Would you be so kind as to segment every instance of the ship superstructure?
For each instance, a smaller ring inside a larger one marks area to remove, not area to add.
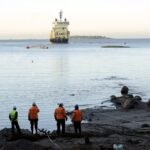
[[[62,21],[62,11],[59,12],[59,18],[60,16],[59,20],[57,19],[55,19],[54,23],[53,21],[53,25],[50,35],[50,41],[56,43],[68,43],[69,39],[70,32],[68,31],[68,27],[69,23],[66,18]]]

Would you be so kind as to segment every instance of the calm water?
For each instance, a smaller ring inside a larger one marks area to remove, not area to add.
[[[27,119],[28,110],[33,101],[37,103],[41,111],[39,114],[39,127],[51,130],[55,128],[55,122],[53,117],[53,113],[55,108],[59,102],[63,102],[67,110],[72,110],[75,104],[79,104],[83,108],[91,107],[101,105],[101,102],[109,99],[110,95],[114,94],[116,95],[120,95],[120,89],[123,85],[127,85],[130,89],[130,93],[139,94],[146,102],[150,97],[150,39],[133,40],[125,39],[120,40],[104,39],[90,39],[88,38],[84,39],[71,39],[69,44],[51,44],[46,40],[22,40],[18,41],[16,40],[0,41],[0,100],[1,104],[0,115],[0,128],[10,127],[8,116],[9,111],[11,110],[13,105],[17,106],[19,114],[19,120],[21,128],[29,128],[29,123]],[[102,45],[113,44],[125,45],[125,43],[132,48],[108,48],[110,49],[101,48]],[[42,49],[38,48],[26,49],[27,45],[35,46],[43,44],[47,45],[50,49]],[[102,105],[112,106],[109,102]]]

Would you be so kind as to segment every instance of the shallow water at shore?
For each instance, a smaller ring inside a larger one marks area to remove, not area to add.
[[[53,116],[53,112],[58,102],[63,102],[67,110],[72,110],[74,105],[77,103],[83,108],[91,107],[101,105],[101,102],[109,99],[109,96],[113,94],[120,95],[120,87],[126,85],[131,89],[130,92],[141,96],[145,102],[150,96],[149,90],[150,88],[150,45],[150,39],[136,40],[131,40],[123,39],[125,40],[99,39],[71,39],[70,43],[61,45],[57,44],[51,44],[46,40],[16,40],[0,41],[0,100],[1,104],[0,115],[1,119],[0,128],[8,127],[10,126],[8,118],[8,114],[14,104],[18,107],[20,125],[24,128],[29,128],[29,123],[27,119],[27,115],[28,109],[33,101],[37,103],[41,111],[39,114],[39,127],[51,130],[55,128],[55,122]],[[126,49],[118,48],[108,48],[110,49],[102,48],[100,46],[111,44],[125,44],[131,47]],[[33,46],[42,44],[47,45],[50,49],[41,49],[38,47],[30,49],[25,48],[29,45]],[[111,103],[107,102],[102,105],[111,106]]]

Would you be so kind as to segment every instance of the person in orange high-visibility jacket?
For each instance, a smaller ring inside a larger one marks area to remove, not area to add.
[[[75,108],[72,114],[72,121],[74,125],[74,129],[76,134],[77,134],[79,130],[79,134],[81,134],[81,122],[83,118],[83,113],[82,113],[80,109],[79,111],[79,106],[77,105],[75,105]]]
[[[31,105],[33,106],[29,109],[28,116],[28,120],[30,121],[31,127],[31,131],[33,135],[33,128],[35,125],[35,131],[37,135],[38,123],[38,115],[39,111],[40,111],[35,102]]]
[[[57,122],[57,133],[60,134],[60,128],[62,125],[62,134],[65,134],[65,120],[67,120],[67,117],[66,112],[64,108],[62,103],[60,103],[58,108],[55,109],[54,113],[54,117]]]

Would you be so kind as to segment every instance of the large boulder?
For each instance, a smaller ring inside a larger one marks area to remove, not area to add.
[[[119,97],[117,97],[114,95],[111,96],[111,102],[115,103],[117,105],[123,105],[125,101],[129,99],[133,99],[133,95],[129,94],[128,95],[124,95]]]
[[[21,139],[19,140],[7,143],[7,145],[6,145],[1,149],[4,150],[49,150],[39,145],[33,143],[33,142],[23,139]]]
[[[126,109],[134,108],[135,107],[135,103],[134,99],[126,99],[122,105],[123,108]]]
[[[123,86],[121,90],[121,92],[122,96],[118,97],[117,97],[114,95],[111,96],[111,102],[113,102],[116,106],[120,106],[125,109],[136,108],[141,108],[139,107],[143,104],[142,99],[140,96],[133,96],[132,94],[128,94],[129,88],[127,86]],[[150,101],[148,105],[150,106]],[[141,109],[143,107],[142,105]]]

